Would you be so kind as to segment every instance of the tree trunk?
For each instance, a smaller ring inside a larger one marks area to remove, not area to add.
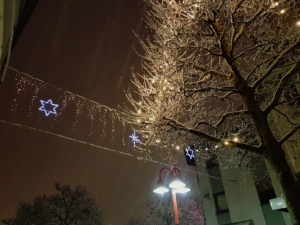
[[[254,112],[253,111],[252,116],[255,124],[259,134],[260,134],[262,144],[264,148],[264,157],[268,160],[275,171],[281,187],[283,193],[282,193],[287,204],[288,210],[291,216],[294,225],[300,225],[300,183],[295,180],[290,167],[287,160],[284,150],[275,138],[269,126],[267,116],[263,114],[260,110],[258,110]]]
[[[268,121],[268,115],[264,114],[256,103],[254,97],[254,93],[248,90],[243,93],[244,99],[247,106],[254,122],[257,130],[261,139],[262,144],[264,149],[264,156],[270,163],[276,173],[278,179],[281,186],[283,196],[286,202],[289,213],[290,213],[293,224],[300,225],[300,183],[295,180],[290,167],[287,160],[285,153],[280,144],[278,143],[271,130]]]

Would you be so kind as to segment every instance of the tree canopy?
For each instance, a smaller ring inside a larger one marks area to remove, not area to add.
[[[138,53],[142,60],[142,71],[134,71],[132,81],[133,87],[126,93],[131,106],[124,110],[127,122],[131,123],[142,136],[141,149],[148,145],[155,145],[176,149],[194,146],[200,149],[199,157],[207,159],[214,158],[218,159],[232,151],[229,158],[242,151],[241,160],[250,153],[268,160],[277,173],[286,195],[291,203],[288,203],[290,212],[297,209],[300,216],[300,203],[295,202],[300,184],[294,179],[283,148],[288,143],[300,147],[299,136],[300,119],[295,112],[299,109],[300,95],[299,76],[300,60],[300,2],[292,0],[181,0],[145,0],[149,7],[146,16],[146,25],[154,35],[140,41],[143,51]]]
[[[77,225],[102,225],[102,215],[96,203],[94,198],[90,197],[88,193],[84,187],[78,186],[73,190],[68,186],[62,186],[58,184],[55,184],[56,192],[55,194],[48,196],[45,195],[37,197],[32,202],[24,203],[20,203],[17,209],[16,216],[12,218],[3,220],[3,223],[7,225]]]

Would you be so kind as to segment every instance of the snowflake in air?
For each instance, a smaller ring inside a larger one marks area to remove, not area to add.
[[[41,105],[42,106],[38,108],[38,110],[44,112],[46,116],[49,116],[51,114],[57,115],[56,109],[58,106],[58,104],[53,104],[52,100],[50,98],[48,101],[40,100]]]

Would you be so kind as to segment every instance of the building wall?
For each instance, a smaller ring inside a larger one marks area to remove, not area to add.
[[[269,175],[271,179],[274,190],[277,197],[281,196],[282,192],[281,190],[281,186],[276,176],[276,174],[274,170],[272,168],[267,161],[265,161],[269,174]],[[277,212],[281,214],[283,218],[286,225],[292,225],[292,222],[290,216],[287,212]]]
[[[223,181],[225,193],[227,200],[231,218],[232,222],[236,222],[248,220],[253,220],[255,225],[266,225],[264,216],[263,211],[260,205],[260,202],[253,179],[251,173],[246,169],[238,168],[240,169],[226,169],[220,170]]]
[[[262,205],[257,192],[256,186],[253,179],[252,174],[247,168],[227,169],[220,169],[217,167],[209,168],[207,169],[200,165],[197,165],[198,176],[199,180],[200,196],[203,206],[207,225],[219,225],[242,224],[241,222],[245,221],[245,224],[258,225],[292,225],[290,218],[288,213],[277,211],[273,211],[268,203]],[[223,191],[224,191],[228,207],[228,212],[218,213],[214,195]],[[278,197],[280,195],[280,190],[278,193],[278,186],[275,182],[275,191]]]
[[[213,197],[213,193],[209,175],[208,174],[207,169],[199,165],[196,165],[196,167],[198,174],[199,185],[200,193],[200,198],[202,202],[206,220],[207,225],[218,225],[218,221],[216,215],[216,210],[214,201]]]

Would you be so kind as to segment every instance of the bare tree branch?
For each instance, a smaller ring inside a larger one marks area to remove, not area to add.
[[[294,126],[294,128],[283,137],[279,142],[279,144],[282,144],[286,141],[298,131],[300,127],[300,124],[296,125],[298,126]]]
[[[276,88],[275,93],[271,101],[267,107],[263,110],[266,114],[270,113],[270,112],[277,104],[286,84],[290,78],[294,73],[292,73],[296,71],[300,68],[300,64],[294,64],[289,70],[281,79],[279,83]]]
[[[296,47],[300,44],[300,39],[299,39],[296,41],[281,53],[275,60],[267,69],[264,74],[261,75],[260,78],[255,81],[252,85],[253,88],[255,88],[268,76],[277,65],[282,58],[290,52]]]
[[[207,134],[197,130],[185,127],[185,126],[177,121],[166,118],[163,119],[167,121],[166,125],[173,128],[173,129],[178,130],[184,131],[195,135],[205,139],[214,143],[223,143],[223,139],[218,138]],[[232,141],[228,141],[228,145],[231,146],[233,146],[244,149],[256,154],[261,155],[262,155],[262,147],[260,146],[255,146],[242,143],[237,143]]]

